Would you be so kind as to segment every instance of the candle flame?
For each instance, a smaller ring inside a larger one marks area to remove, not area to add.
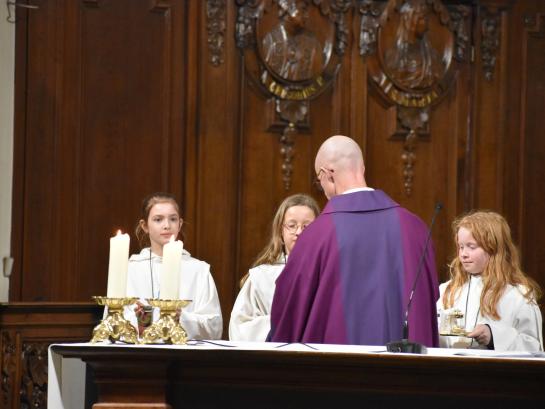
[[[122,235],[122,234],[121,230],[117,230],[116,236],[117,235],[118,236]]]

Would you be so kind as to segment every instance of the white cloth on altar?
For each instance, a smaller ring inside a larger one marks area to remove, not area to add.
[[[180,320],[181,324],[186,331],[189,339],[220,339],[222,335],[222,314],[216,287],[210,271],[210,264],[194,258],[184,249],[182,255],[180,271],[180,280],[179,299],[192,301],[183,309]],[[150,248],[145,248],[138,254],[132,255],[129,260],[127,283],[127,296],[138,297],[142,303],[147,304],[146,298],[161,298],[160,283],[160,276],[162,268],[162,258],[152,253],[150,258]],[[125,308],[124,316],[136,327],[137,322],[134,310],[135,304]],[[154,308],[153,321],[159,319],[159,310]]]
[[[498,311],[501,320],[495,320],[489,317],[484,317],[480,308],[480,298],[483,287],[483,282],[481,276],[471,276],[470,280],[464,286],[455,300],[452,308],[457,309],[466,315],[466,300],[467,302],[467,316],[464,317],[466,330],[471,331],[477,324],[488,324],[492,333],[495,351],[543,351],[542,326],[542,317],[538,305],[534,302],[529,302],[523,295],[523,287],[508,285],[498,304]],[[440,336],[440,346],[444,348],[485,348],[471,338],[464,337]],[[440,285],[440,297],[437,303],[438,318],[443,308],[443,296],[449,281]]]
[[[48,350],[48,381],[47,385],[48,389],[47,394],[48,403],[47,408],[66,409],[80,409],[85,407],[85,390],[86,364],[80,358],[65,358],[52,352],[50,347]]]
[[[275,281],[286,265],[283,261],[276,264],[265,264],[257,266],[249,270],[249,276],[242,287],[235,301],[231,315],[229,326],[229,339],[235,341],[265,341],[270,329],[270,317],[271,309],[275,288]]]

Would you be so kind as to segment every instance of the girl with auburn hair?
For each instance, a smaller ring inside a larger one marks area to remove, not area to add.
[[[241,290],[238,295],[232,310],[229,328],[229,334],[230,340],[241,341],[265,341],[270,329],[270,314],[275,287],[275,281],[284,268],[288,257],[302,231],[319,215],[320,210],[316,202],[312,197],[302,194],[297,194],[288,197],[281,203],[274,217],[269,242],[258,256],[251,269],[241,280]]]
[[[158,319],[158,311],[152,311],[146,300],[150,298],[161,298],[160,278],[162,267],[163,246],[168,243],[171,237],[177,238],[180,234],[183,221],[180,215],[179,206],[174,196],[168,193],[158,192],[145,198],[142,205],[142,215],[137,224],[135,233],[142,248],[141,253],[131,255],[129,260],[127,282],[127,296],[140,297],[136,304],[125,308],[125,317],[137,328],[140,336],[146,327],[150,325],[151,321]],[[210,272],[210,265],[203,261],[193,258],[185,248],[182,251],[180,271],[180,285],[178,299],[193,300],[181,311],[180,322],[187,333],[188,339],[220,339],[222,334],[222,319],[220,305],[214,281]]]
[[[464,314],[462,329],[464,337],[440,336],[441,347],[476,348],[485,348],[503,351],[508,350],[538,351],[543,350],[542,329],[542,316],[537,302],[541,296],[541,290],[538,284],[521,270],[518,251],[512,239],[509,226],[505,219],[497,213],[489,211],[475,211],[456,219],[453,224],[454,239],[458,254],[450,266],[451,280],[440,285],[440,298],[437,304],[438,312],[443,318],[455,309]]]

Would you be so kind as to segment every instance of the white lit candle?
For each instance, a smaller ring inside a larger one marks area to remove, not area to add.
[[[179,298],[180,273],[181,259],[183,247],[182,241],[175,241],[175,237],[171,236],[170,241],[163,246],[162,271],[160,277],[160,298],[173,300]]]
[[[121,298],[126,296],[126,288],[129,250],[130,238],[128,234],[123,234],[118,230],[117,235],[110,239],[110,251],[108,275],[107,297],[112,298]]]

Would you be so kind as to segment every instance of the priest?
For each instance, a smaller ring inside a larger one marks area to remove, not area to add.
[[[367,187],[362,151],[354,140],[346,136],[336,135],[326,140],[319,149],[315,161],[316,179],[329,201],[321,214],[301,235],[288,260],[286,267],[277,280],[272,307],[270,340],[284,342],[380,345],[401,339],[409,296],[416,277],[420,258],[425,251],[422,269],[417,282],[408,318],[409,328],[409,340],[431,347],[438,346],[436,303],[439,295],[433,245],[425,246],[428,228],[422,220],[395,202],[386,193]]]

